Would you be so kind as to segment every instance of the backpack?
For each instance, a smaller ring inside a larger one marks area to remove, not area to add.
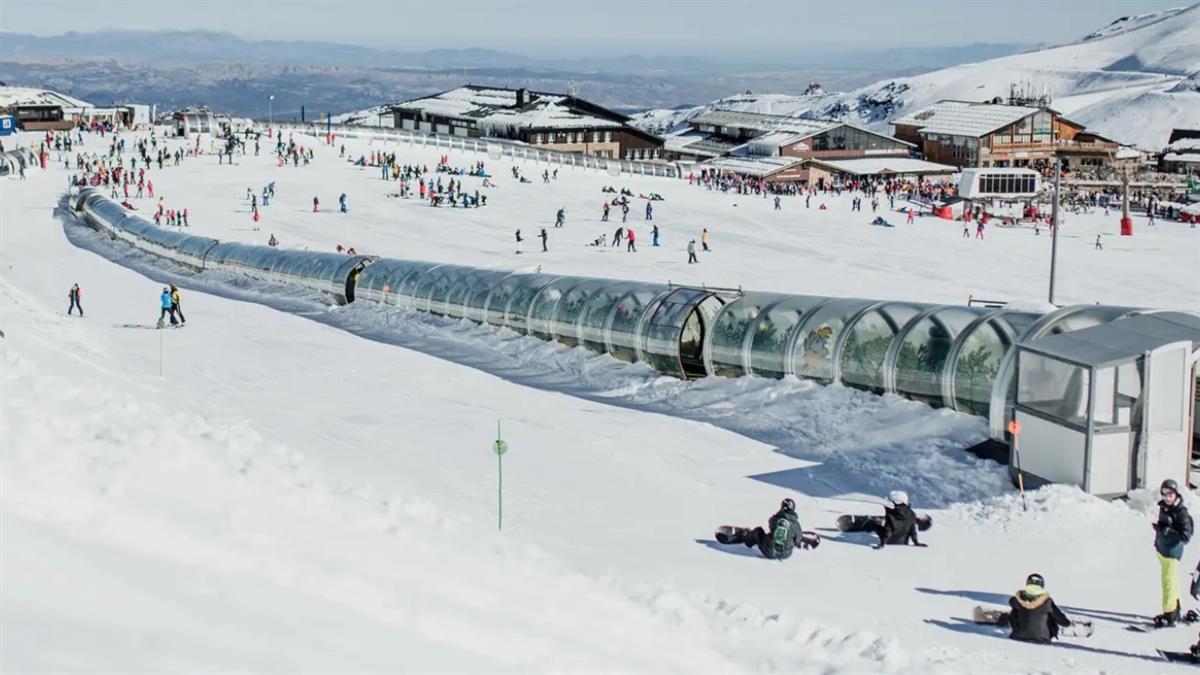
[[[772,547],[774,556],[779,557],[786,553],[792,538],[790,529],[791,521],[785,517],[777,519],[772,535]]]

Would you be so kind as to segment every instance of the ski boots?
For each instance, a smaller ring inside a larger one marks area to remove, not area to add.
[[[1177,623],[1181,621],[1181,609],[1179,601],[1172,611],[1155,616],[1153,621],[1156,627],[1160,628],[1169,627],[1174,627]]]

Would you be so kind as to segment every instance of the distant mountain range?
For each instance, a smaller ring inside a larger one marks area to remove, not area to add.
[[[162,110],[200,103],[236,115],[266,117],[269,111],[283,118],[299,118],[301,105],[310,113],[341,113],[431,93],[467,83],[528,87],[554,91],[574,90],[597,103],[626,112],[696,103],[743,91],[802,91],[815,81],[830,90],[850,90],[883,77],[912,74],[967,61],[1015,53],[1030,45],[998,44],[848,52],[816,51],[787,58],[784,63],[723,62],[708,58],[636,54],[596,57],[542,58],[488,49],[440,49],[410,52],[319,41],[258,41],[214,31],[162,31],[110,30],[43,37],[0,32],[0,79],[12,84],[54,88],[97,103],[136,102],[157,104]],[[273,107],[266,102],[274,94]]]
[[[818,93],[802,96],[771,94],[724,97],[702,106],[647,111],[637,116],[638,125],[661,134],[681,126],[691,117],[707,110],[739,110],[846,120],[879,130],[891,130],[888,121],[942,99],[981,101],[1007,97],[1013,85],[1040,94],[1045,92],[1052,96],[1051,106],[1069,118],[1120,142],[1148,149],[1162,149],[1173,127],[1200,128],[1200,5],[1123,18],[1072,43],[927,72],[921,75],[889,78],[843,93]]]

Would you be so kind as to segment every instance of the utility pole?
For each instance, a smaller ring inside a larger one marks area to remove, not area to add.
[[[268,102],[269,100],[269,120],[268,125],[271,126],[273,125],[273,105],[274,95],[269,95]]]
[[[1052,211],[1052,248],[1049,285],[1049,304],[1055,305],[1056,268],[1059,228],[1059,212],[1060,190],[1061,164],[1056,157],[1055,166]]]

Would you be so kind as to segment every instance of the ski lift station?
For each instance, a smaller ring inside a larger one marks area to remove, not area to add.
[[[974,200],[998,198],[1003,199],[1035,198],[1041,188],[1040,174],[1035,170],[1023,168],[973,168],[962,171],[957,194],[964,199]]]
[[[796,377],[906,398],[988,419],[992,443],[1007,450],[998,458],[1042,481],[1074,484],[1093,493],[1113,496],[1169,478],[1187,479],[1197,414],[1193,402],[1200,343],[1200,316],[1125,307],[1075,304],[1044,313],[1001,308],[772,293],[524,272],[274,248],[214,240],[158,227],[92,188],[84,188],[75,201],[75,210],[93,227],[150,254],[203,271],[218,269],[325,292],[337,303],[364,302],[394,306],[511,329],[520,334],[586,348],[628,362],[642,362],[661,373],[680,378],[712,376]],[[1015,419],[1025,430],[1013,444],[1008,425]]]

